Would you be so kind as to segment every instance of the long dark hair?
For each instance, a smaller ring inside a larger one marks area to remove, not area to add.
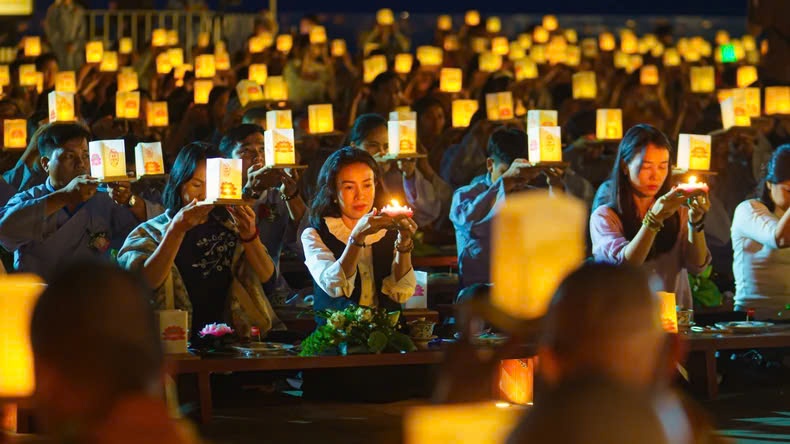
[[[217,148],[210,144],[202,142],[192,142],[183,147],[177,156],[166,185],[162,197],[162,202],[166,209],[170,210],[174,213],[179,211],[184,205],[182,199],[180,190],[182,186],[192,178],[199,163],[204,161],[209,158],[215,158],[222,157]]]
[[[312,200],[309,211],[309,223],[314,228],[320,228],[324,217],[341,217],[341,210],[336,198],[338,192],[336,183],[339,172],[345,167],[353,164],[360,163],[367,165],[374,173],[374,182],[378,184],[380,172],[378,165],[372,156],[364,150],[348,146],[340,149],[331,154],[321,168],[316,187],[317,191]],[[377,187],[376,196],[378,200],[379,195]]]
[[[608,206],[617,213],[623,225],[624,235],[630,242],[642,227],[642,220],[638,215],[633,196],[634,190],[627,173],[627,166],[635,157],[644,152],[648,144],[668,150],[671,158],[672,150],[670,142],[662,132],[653,126],[645,124],[638,124],[628,130],[621,141],[610,177],[612,184],[607,202]],[[670,251],[676,244],[680,227],[680,216],[676,213],[664,221],[664,227],[657,235],[647,259],[651,259],[660,254]],[[671,189],[671,171],[667,176],[657,193],[657,197],[664,195]]]
[[[783,144],[776,149],[764,169],[762,177],[758,185],[757,192],[757,197],[771,212],[775,211],[776,205],[771,196],[771,192],[768,187],[768,183],[776,184],[790,180],[790,144]]]
[[[371,131],[381,126],[387,127],[387,121],[380,115],[373,113],[361,114],[356,118],[348,136],[346,145],[350,145],[353,143],[358,148]]]

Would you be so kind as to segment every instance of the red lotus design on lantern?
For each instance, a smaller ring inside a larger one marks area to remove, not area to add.
[[[165,328],[162,334],[162,340],[167,341],[171,341],[186,340],[186,331],[181,327],[176,325],[172,325]]]

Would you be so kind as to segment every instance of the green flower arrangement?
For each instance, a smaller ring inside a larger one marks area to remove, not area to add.
[[[373,308],[352,305],[342,310],[336,310],[328,309],[315,312],[315,316],[327,319],[326,325],[320,326],[303,341],[300,356],[313,356],[335,351],[343,355],[357,353],[406,352],[415,351],[416,347],[409,337],[397,330],[397,326],[400,312],[389,313],[385,310],[380,308]]]

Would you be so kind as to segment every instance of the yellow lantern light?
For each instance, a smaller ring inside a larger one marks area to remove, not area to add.
[[[246,106],[249,103],[264,100],[264,94],[260,84],[252,80],[242,80],[237,83],[236,88],[238,98],[242,107]]]
[[[19,66],[18,73],[20,86],[36,86],[37,80],[37,74],[36,68],[34,64],[24,64]]]
[[[55,91],[65,92],[76,93],[76,75],[74,71],[60,71],[55,76]]]
[[[459,68],[442,68],[440,72],[440,91],[450,93],[457,93],[462,90],[463,76],[463,71]]]
[[[196,78],[212,78],[216,75],[215,58],[214,54],[204,54],[195,57],[195,74]]]
[[[658,69],[656,65],[643,65],[640,70],[640,83],[643,85],[657,85],[659,82],[659,73]]]
[[[717,99],[720,104],[722,102],[733,96],[733,89],[721,89],[717,91]]]
[[[260,53],[264,51],[266,47],[264,43],[264,38],[260,35],[256,35],[248,38],[248,49],[249,53],[254,54]]]
[[[114,72],[118,71],[119,64],[118,59],[118,53],[114,51],[104,51],[99,68],[100,72]]]
[[[147,176],[165,175],[165,170],[161,142],[146,143],[142,142],[135,145],[135,161],[136,177],[139,178]]]
[[[600,140],[615,140],[622,139],[622,109],[598,109],[596,113],[596,138]]]
[[[341,57],[345,55],[347,51],[346,41],[342,39],[335,39],[331,41],[331,55],[334,57]]]
[[[177,81],[177,86],[183,86],[183,81],[186,71],[193,71],[193,66],[189,64],[184,64],[174,69],[174,77]]]
[[[620,37],[621,39],[621,50],[628,54],[634,54],[638,52],[638,41],[636,35],[631,32],[623,32]]]
[[[136,91],[132,91],[128,92],[120,92],[116,94],[116,118],[121,119],[135,119],[139,118],[140,104],[140,93]]]
[[[406,411],[404,419],[404,444],[423,444],[465,442],[473,442],[477,444],[500,444],[506,442],[507,438],[515,427],[523,412],[521,408],[504,403],[497,403],[491,401],[482,403],[451,404],[411,407]]]
[[[208,104],[209,98],[210,93],[213,88],[213,80],[195,80],[194,85],[194,104]]]
[[[388,132],[389,154],[394,155],[415,154],[417,149],[416,120],[390,120],[388,123]]]
[[[499,55],[492,52],[485,52],[479,55],[479,70],[482,72],[495,72],[502,68],[502,57]]]
[[[596,39],[592,38],[584,38],[581,43],[581,48],[582,54],[585,58],[592,59],[597,58],[598,54],[598,43]]]
[[[500,55],[507,55],[509,51],[510,47],[509,43],[506,37],[500,37],[496,37],[491,40],[491,52]]]
[[[493,16],[487,18],[486,23],[486,31],[491,34],[496,34],[501,32],[501,21],[499,17]]]
[[[532,404],[533,398],[535,365],[536,359],[530,358],[525,359],[510,359],[501,361],[499,365],[498,385],[500,397],[515,404],[522,405]]]
[[[427,67],[432,67],[441,66],[443,62],[443,51],[441,48],[433,46],[419,46],[416,52],[418,60],[422,66]]]
[[[444,50],[449,52],[456,51],[460,49],[460,43],[457,35],[449,34],[444,37],[443,46]]]
[[[89,63],[101,63],[104,51],[103,42],[101,41],[90,41],[85,44],[86,62]]]
[[[0,277],[0,304],[3,308],[0,312],[0,346],[3,358],[0,362],[0,398],[24,398],[32,396],[35,390],[34,362],[30,339],[30,326],[34,308],[40,294],[45,288],[43,281],[35,275],[27,274],[13,274]]]
[[[662,328],[668,333],[678,333],[677,306],[677,298],[675,293],[665,292],[661,291],[656,292],[660,302],[660,313]],[[689,179],[695,182],[697,177],[693,176]]]
[[[387,61],[384,55],[379,54],[374,56],[369,57],[363,61],[363,79],[366,84],[372,83],[375,78],[380,74],[387,71]]]
[[[549,41],[550,35],[548,30],[541,26],[536,26],[533,31],[533,43],[545,43]]]
[[[99,140],[89,142],[90,170],[90,175],[102,182],[126,181],[128,178],[126,167],[125,143],[123,139],[116,139],[114,140]]]
[[[284,34],[277,36],[276,43],[276,49],[281,52],[286,53],[290,52],[293,46],[293,36],[290,34]]]
[[[478,101],[474,100],[465,100],[459,99],[452,101],[452,126],[455,128],[463,128],[468,127],[474,114],[477,112],[479,105]]]
[[[564,36],[568,43],[576,44],[578,41],[578,34],[576,30],[571,28],[564,30]]]
[[[566,50],[565,64],[572,67],[579,66],[581,62],[581,50],[578,46],[574,45],[569,45]]]
[[[514,115],[514,110],[512,93],[509,91],[505,91],[505,92],[491,93],[486,94],[486,109],[488,121],[501,121],[513,119]]]
[[[125,55],[131,54],[133,50],[133,40],[129,37],[122,37],[119,41],[119,48],[118,52]]]
[[[678,141],[677,168],[684,170],[707,171],[710,169],[711,152],[711,135],[704,135],[686,134],[680,133]]]
[[[74,93],[69,93],[53,91],[48,94],[48,101],[49,119],[50,123],[58,121],[59,122],[71,122],[75,120]]]
[[[294,138],[294,131],[292,128],[288,129],[275,128],[264,131],[265,139],[265,147],[264,151],[265,163],[268,166],[279,166],[294,165],[296,162]]]
[[[278,101],[288,101],[288,90],[286,82],[282,76],[269,76],[264,86],[264,90],[263,92],[265,100]]]
[[[317,104],[308,106],[308,122],[309,132],[312,134],[324,134],[333,132],[334,130],[333,109],[332,104]]]
[[[564,63],[566,59],[567,55],[567,43],[564,37],[560,35],[554,35],[547,46],[547,58],[551,64],[555,64]]]
[[[639,39],[638,42],[638,48],[637,52],[640,54],[645,54],[649,52],[651,48],[648,46],[647,42],[643,39]]]
[[[266,113],[266,128],[270,130],[273,129],[293,129],[293,122],[291,110],[271,110]]]
[[[592,71],[584,71],[573,74],[572,79],[572,83],[573,99],[595,99],[597,95],[596,73]]]
[[[416,112],[412,111],[409,106],[397,106],[394,111],[389,112],[389,121],[399,121],[416,120],[417,116]]]
[[[663,44],[661,43],[657,43],[656,45],[652,47],[650,51],[650,55],[655,58],[658,58],[662,56],[664,52],[665,48]]]
[[[601,51],[612,51],[616,48],[616,43],[615,38],[613,34],[609,32],[604,32],[599,35],[599,44]]]
[[[168,105],[166,101],[162,101],[158,102],[148,102],[146,111],[147,123],[148,127],[167,127],[169,124],[169,116]]]
[[[526,50],[516,41],[511,41],[508,54],[508,59],[512,61],[523,59],[526,55]]]
[[[560,132],[560,126],[548,126],[546,127],[532,127],[527,129],[528,139],[528,158],[530,163],[562,162],[562,150]]]
[[[532,39],[532,35],[528,33],[522,33],[518,35],[517,41],[518,41],[520,46],[527,50],[531,47],[533,42]]]
[[[156,58],[156,66],[157,74],[168,74],[173,68],[170,62],[169,55],[165,52],[159,54]]]
[[[437,19],[437,29],[441,31],[450,31],[452,28],[452,17],[449,15],[440,15]]]
[[[157,47],[162,47],[167,46],[167,30],[162,28],[152,30],[152,46]]]
[[[553,15],[545,15],[542,20],[542,27],[549,31],[553,31],[558,29],[559,25],[557,17]]]
[[[257,85],[265,85],[268,75],[268,68],[266,64],[250,64],[248,70],[248,80],[254,81]]]
[[[489,39],[482,37],[472,37],[471,42],[471,47],[473,52],[477,54],[482,54],[480,53],[486,52],[489,44]]]
[[[380,48],[381,45],[377,43],[373,42],[366,42],[364,45],[363,49],[363,53],[366,58],[369,55],[374,51]]]
[[[479,11],[475,10],[470,10],[465,13],[465,24],[470,27],[475,27],[479,25],[481,20]]]
[[[515,75],[516,81],[519,81],[527,79],[534,79],[538,77],[538,70],[537,65],[532,59],[527,57],[516,61],[514,64]]]
[[[739,61],[744,59],[746,55],[746,51],[742,43],[738,40],[732,40],[731,43],[733,47],[736,57]]]
[[[174,46],[178,45],[179,41],[178,32],[175,30],[167,30],[166,35],[167,46]]]
[[[722,118],[723,124],[725,120],[724,116],[725,112],[725,108],[731,108],[734,123],[730,126],[746,127],[751,125],[751,120],[749,112],[749,98],[746,88],[738,88],[732,90],[732,97],[726,100],[721,103],[722,109]]]
[[[388,26],[394,24],[394,12],[388,8],[384,8],[377,11],[376,18],[378,25]]]
[[[758,75],[757,68],[752,65],[745,65],[739,67],[737,71],[737,87],[742,88],[747,87],[758,80]]]
[[[761,100],[760,89],[755,87],[750,88],[742,88],[736,89],[736,91],[740,89],[745,90],[746,100],[747,113],[749,117],[754,118],[760,117],[761,113]]]
[[[1,88],[10,84],[10,70],[8,65],[0,65],[0,88]]]
[[[690,82],[691,91],[695,93],[709,93],[714,91],[715,87],[715,74],[714,67],[710,66],[703,66],[699,67],[690,67]]]
[[[205,189],[206,196],[205,203],[210,204],[239,204],[243,202],[242,195],[242,173],[243,163],[242,159],[210,158],[206,160],[206,176]]]
[[[214,59],[215,57],[215,67],[216,71],[228,71],[231,67],[229,54],[224,51],[220,52],[215,52]]]
[[[167,52],[170,62],[173,67],[178,67],[184,64],[184,53],[182,48],[170,48]]]
[[[719,45],[723,45],[729,43],[730,39],[730,36],[727,30],[718,30],[715,35],[715,42]]]
[[[783,114],[790,114],[790,86],[774,86],[765,88],[765,113],[768,115]]]
[[[558,112],[555,110],[528,110],[526,120],[527,128],[542,127],[552,127],[557,126],[558,118]]]
[[[688,47],[685,52],[682,53],[683,57],[687,62],[694,63],[700,61],[702,57],[697,49],[692,47]]]
[[[27,146],[27,121],[24,119],[4,119],[4,143],[3,145],[4,149],[25,149]]]
[[[403,74],[408,74],[411,72],[413,63],[413,55],[409,53],[401,53],[395,55],[394,69],[396,73]]]
[[[643,36],[640,40],[640,42],[642,42],[650,49],[654,48],[656,46],[660,43],[656,35],[651,33],[648,33]]]
[[[41,40],[39,36],[28,36],[24,38],[24,53],[25,57],[36,57],[41,55]]]
[[[676,48],[667,48],[663,55],[663,63],[665,67],[672,67],[680,65],[680,55]]]
[[[210,42],[210,33],[208,32],[200,32],[197,37],[197,46],[200,48],[206,48],[209,46]]]
[[[540,64],[545,64],[547,60],[546,48],[545,45],[540,44],[536,44],[531,47],[529,56],[535,63]]]
[[[742,36],[741,41],[745,51],[754,51],[757,49],[756,44],[755,38],[751,35],[746,34]]]
[[[327,35],[325,27],[321,26],[314,26],[310,29],[309,38],[311,44],[323,44],[327,42]]]

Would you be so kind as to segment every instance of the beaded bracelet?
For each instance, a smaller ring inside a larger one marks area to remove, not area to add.
[[[642,224],[650,230],[657,233],[663,228],[663,223],[656,220],[654,216],[651,211],[648,211],[643,219]]]

